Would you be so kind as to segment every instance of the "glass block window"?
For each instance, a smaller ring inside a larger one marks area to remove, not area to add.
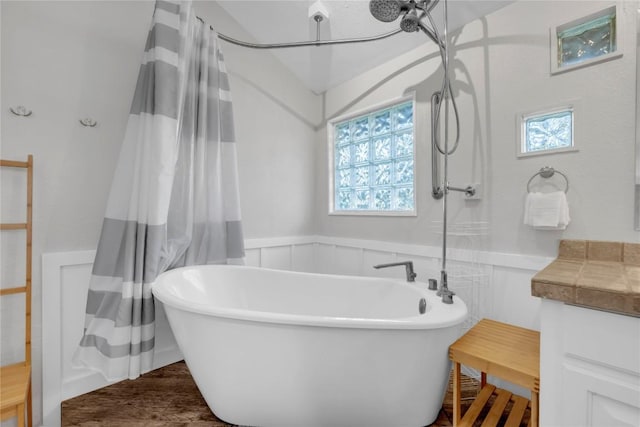
[[[573,132],[573,108],[565,108],[567,109],[557,110],[552,112],[532,114],[522,116],[522,132],[520,152],[521,155],[539,154],[549,152],[566,151],[574,149]]]
[[[414,101],[406,100],[355,116],[330,122],[329,145],[331,147],[333,160],[332,165],[333,182],[332,191],[333,200],[332,213],[414,214],[415,210],[414,179]]]
[[[558,33],[558,46],[560,66],[569,65],[616,51],[616,39],[615,35],[616,27],[616,18],[615,13],[593,19],[587,22],[563,30]]]
[[[552,73],[561,72],[618,57],[622,55],[617,42],[617,34],[620,33],[619,23],[617,19],[617,6],[611,7],[559,26],[552,31],[552,35],[555,39],[552,44]]]

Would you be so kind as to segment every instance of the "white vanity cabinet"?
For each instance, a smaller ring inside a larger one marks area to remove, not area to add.
[[[575,306],[549,299],[542,299],[541,310],[540,393],[540,427],[610,427],[617,426],[640,427],[640,318]]]

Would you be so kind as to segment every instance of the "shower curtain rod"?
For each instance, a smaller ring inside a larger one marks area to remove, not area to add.
[[[210,29],[217,32],[219,38],[230,43],[240,46],[256,49],[267,49],[288,48],[312,46],[318,46],[342,44],[359,43],[374,41],[387,38],[404,31],[400,28],[391,32],[369,37],[355,38],[332,40],[324,40],[306,41],[282,43],[251,43],[235,39],[218,32],[210,25]],[[197,17],[201,22],[205,23],[204,19]]]

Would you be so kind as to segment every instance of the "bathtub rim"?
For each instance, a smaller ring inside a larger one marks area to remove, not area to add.
[[[395,279],[364,276],[355,276],[300,272],[239,265],[213,265],[206,265],[179,267],[165,272],[158,276],[151,287],[153,296],[165,305],[179,310],[212,317],[262,323],[323,327],[384,330],[388,329],[407,330],[422,330],[446,328],[464,323],[468,316],[468,310],[466,304],[458,297],[454,295],[454,304],[444,304],[434,291],[427,290],[427,284],[422,282],[409,283]],[[337,279],[382,281],[389,282],[402,287],[409,287],[427,300],[429,309],[426,314],[394,319],[384,319],[307,315],[280,313],[213,306],[181,298],[171,292],[166,288],[171,286],[169,280],[172,276],[179,275],[182,271],[201,268],[210,269],[239,269],[275,272],[279,274],[330,277]]]

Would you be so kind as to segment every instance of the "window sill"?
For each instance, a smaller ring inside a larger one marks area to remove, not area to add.
[[[417,217],[417,211],[388,211],[356,210],[351,211],[330,211],[327,215],[334,216],[369,216],[392,217]]]
[[[563,153],[568,152],[575,152],[580,151],[575,147],[569,147],[565,148],[562,148],[546,150],[534,151],[536,152],[518,153],[517,156],[519,158],[524,158],[538,156],[553,154]]]

